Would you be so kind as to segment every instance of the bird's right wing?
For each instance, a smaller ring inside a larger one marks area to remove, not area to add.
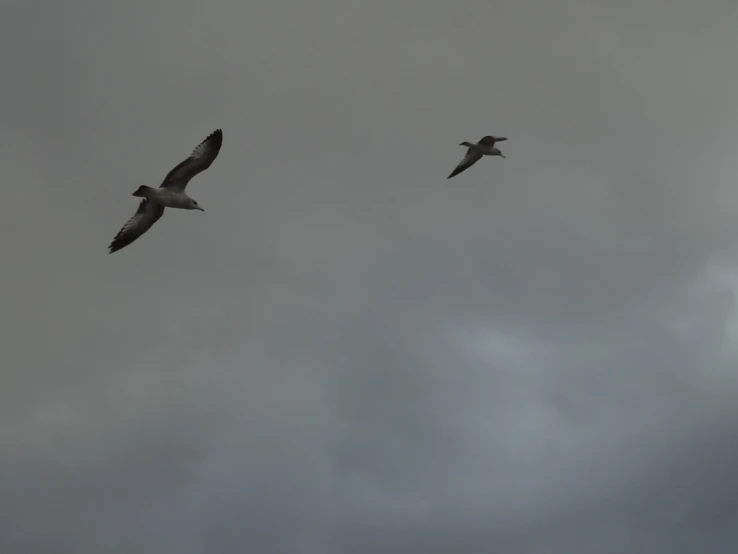
[[[221,129],[217,129],[205,138],[192,152],[190,156],[181,162],[170,171],[164,179],[160,187],[169,187],[183,191],[191,179],[198,174],[210,167],[210,166],[217,157],[222,146],[223,136]]]
[[[482,154],[477,150],[469,147],[465,156],[454,169],[451,173],[447,178],[447,180],[457,175],[470,167],[475,164],[478,160],[482,158]]]
[[[163,215],[164,207],[157,203],[153,203],[146,199],[142,199],[136,212],[125,224],[117,234],[109,246],[109,253],[115,252],[132,243],[148,230]]]
[[[507,140],[507,137],[495,136],[486,136],[479,140],[479,144],[486,146],[493,146],[497,142],[502,142]]]

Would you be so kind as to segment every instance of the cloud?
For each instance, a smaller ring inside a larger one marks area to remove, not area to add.
[[[69,5],[14,5],[0,24],[0,50],[5,71],[0,156],[7,180],[0,248],[4,252],[2,310],[3,387],[0,393],[0,551],[143,552],[413,553],[502,551],[526,553],[735,551],[734,504],[736,269],[734,100],[738,85],[731,70],[736,8],[728,2],[608,5],[602,2],[372,2],[130,3],[107,6],[79,0]],[[217,126],[225,131],[219,159],[187,189],[208,211],[206,215],[171,211],[141,240],[111,257],[104,247],[136,207],[130,193],[143,183],[151,186]],[[458,143],[491,133],[508,136],[504,160],[484,160],[452,183],[444,178],[463,152]]]

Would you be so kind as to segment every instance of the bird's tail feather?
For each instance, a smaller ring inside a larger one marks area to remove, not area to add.
[[[132,193],[133,196],[138,197],[147,197],[147,191],[152,190],[151,187],[146,186],[142,184],[136,191]]]

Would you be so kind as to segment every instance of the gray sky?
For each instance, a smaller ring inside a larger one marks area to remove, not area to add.
[[[738,72],[738,5],[731,1],[477,0],[142,1],[4,2],[0,28],[3,193],[0,243],[3,259],[0,413],[0,552],[143,554],[408,554],[735,553],[738,548],[738,378],[738,187]],[[146,236],[113,256],[105,248],[138,204],[131,194],[140,184],[155,185],[217,126],[225,132],[220,158],[187,189],[207,212],[168,211]],[[501,147],[508,159],[485,159],[449,182],[446,177],[465,151],[458,143],[490,134],[510,137]]]

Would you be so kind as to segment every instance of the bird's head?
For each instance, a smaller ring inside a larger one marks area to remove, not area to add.
[[[467,141],[465,141],[458,144],[461,146],[472,147],[473,145]]]
[[[195,210],[199,210],[204,212],[204,209],[200,207],[200,206],[196,200],[192,199],[190,199],[190,209]]]

